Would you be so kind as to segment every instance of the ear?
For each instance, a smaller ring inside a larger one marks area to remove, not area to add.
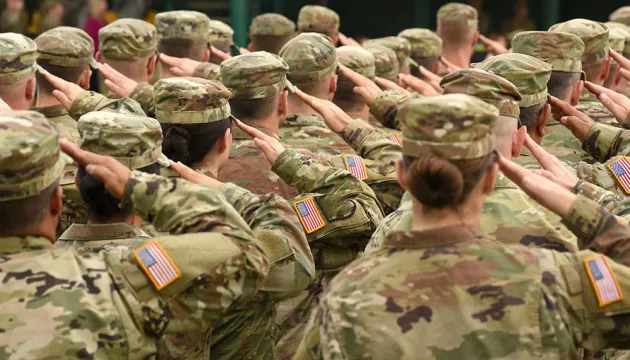
[[[252,41],[251,43],[250,41],[247,47],[247,48],[250,52],[254,52],[253,47]]]
[[[514,132],[512,136],[512,148],[511,150],[512,154],[512,158],[515,158],[519,156],[527,134],[527,128],[524,126],[522,126]]]
[[[208,62],[210,59],[211,52],[209,48],[207,48],[204,52],[204,53],[201,60],[202,63]]]
[[[551,112],[551,107],[549,104],[545,104],[541,113],[541,114],[538,119],[537,125],[535,130],[537,138],[541,139],[541,141],[545,134],[545,127],[550,116]]]
[[[232,143],[232,136],[231,129],[226,129],[226,130],[223,137],[221,142],[219,144],[219,153],[222,154],[225,152],[230,150]]]
[[[604,65],[602,69],[601,78],[602,81],[606,81],[609,75],[610,69],[612,62],[612,57],[608,56],[604,61]]]
[[[327,100],[332,101],[337,88],[338,75],[333,75],[330,80],[329,87],[329,99]]]
[[[77,83],[77,85],[78,85],[85,90],[88,90],[90,86],[90,78],[92,74],[92,72],[89,67],[83,71]]]
[[[149,58],[149,60],[147,66],[147,82],[151,82],[152,79],[154,75],[156,66],[157,58],[157,54],[154,55]]]
[[[25,96],[27,100],[31,101],[34,99],[36,90],[36,78],[37,77],[33,76],[32,77],[28,79],[25,85]]]
[[[63,192],[61,186],[58,185],[53,192],[51,196],[51,200],[49,209],[49,213],[51,217],[57,218],[61,215],[63,206]]]
[[[397,160],[396,163],[396,170],[397,178],[398,182],[403,190],[408,191],[409,189],[409,184],[407,183],[406,176],[406,172],[403,166],[402,161],[403,160]]]
[[[572,106],[575,106],[579,104],[579,100],[582,92],[584,88],[584,82],[583,80],[579,80],[573,87],[570,101]]]
[[[487,195],[491,193],[494,189],[496,178],[497,175],[499,170],[498,165],[497,163],[494,163],[486,173],[484,180],[483,178],[482,193],[483,195]]]
[[[278,96],[277,101],[277,105],[276,114],[279,120],[279,124],[283,123],[288,113],[288,92],[289,91],[285,90]]]
[[[100,63],[102,63],[102,56],[100,50],[98,51],[97,52],[95,56],[96,61]]]
[[[479,30],[476,30],[472,37],[471,46],[474,50],[474,48],[479,40],[479,34],[480,34]]]
[[[431,69],[430,69],[434,74],[438,74],[440,67],[440,62],[438,61],[436,61],[433,65]]]

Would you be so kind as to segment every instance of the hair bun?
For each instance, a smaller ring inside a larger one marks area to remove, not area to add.
[[[186,165],[190,166],[190,162],[189,141],[191,136],[185,128],[176,124],[169,124],[163,140],[163,152],[171,161],[180,162]]]
[[[417,200],[424,205],[431,208],[441,208],[459,203],[462,197],[464,186],[464,179],[460,170],[457,166],[445,159],[439,157],[432,154],[429,154],[415,160],[408,166],[406,174],[406,180],[410,187],[410,191]]]

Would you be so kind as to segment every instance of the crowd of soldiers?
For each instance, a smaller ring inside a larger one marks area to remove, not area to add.
[[[447,3],[437,13],[437,31],[416,28],[360,44],[339,32],[340,16],[322,6],[304,6],[296,23],[279,14],[260,14],[250,25],[250,46],[231,56],[233,29],[193,10],[158,13],[154,25],[135,19],[119,19],[99,31],[100,48],[94,56],[94,41],[77,27],[54,27],[33,40],[16,33],[0,33],[0,343],[1,359],[532,359],[621,359],[630,345],[630,131],[630,37],[630,6],[614,11],[608,24],[577,18],[543,30],[517,33],[510,49],[479,35],[477,10],[465,4]],[[493,54],[477,65],[469,62],[478,40]],[[102,92],[88,91],[91,69],[99,69]]]

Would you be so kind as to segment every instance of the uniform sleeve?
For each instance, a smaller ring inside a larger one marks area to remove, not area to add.
[[[145,114],[140,105],[135,101],[129,98],[110,99],[98,93],[90,91],[84,91],[74,100],[68,112],[71,117],[77,121],[83,115],[90,112],[99,111],[108,111],[145,116]]]
[[[259,243],[269,258],[270,266],[269,274],[261,290],[273,299],[280,299],[296,295],[305,289],[315,278],[315,270],[313,258],[305,235],[295,213],[286,200],[274,194],[258,195],[247,190],[230,183],[225,183],[221,188],[228,201],[245,220],[251,228]]]
[[[322,309],[318,305],[312,312],[310,318],[304,330],[304,335],[299,345],[293,358],[293,360],[312,360],[323,359],[321,344],[320,329],[321,325],[318,320],[322,318]]]
[[[627,196],[622,184],[620,184],[608,168],[607,166],[621,157],[613,157],[605,163],[599,163],[591,164],[584,162],[579,162],[577,170],[577,176],[578,178],[605,190],[612,192],[624,197]]]
[[[351,123],[346,126],[341,134],[344,139],[361,157],[375,161],[380,164],[390,166],[382,170],[388,173],[395,170],[394,162],[401,158],[402,149],[402,145],[397,142],[400,138],[397,132],[385,132],[373,128],[367,123],[359,119],[354,119]]]
[[[128,97],[134,100],[139,104],[146,115],[150,117],[155,117],[155,110],[153,96],[153,87],[151,84],[144,82],[140,82]]]
[[[600,162],[604,163],[612,157],[618,155],[630,155],[630,131],[604,124],[599,123],[595,123],[588,132],[582,147],[587,153]]]
[[[393,90],[387,90],[379,94],[375,100],[370,106],[370,113],[382,124],[386,127],[392,129],[400,129],[401,124],[398,115],[398,105],[406,100],[405,96]]]
[[[209,80],[220,80],[220,73],[219,68],[216,64],[208,63],[202,63],[194,71],[192,76],[202,78]]]

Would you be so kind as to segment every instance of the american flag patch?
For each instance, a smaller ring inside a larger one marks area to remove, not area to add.
[[[623,295],[614,274],[612,272],[603,255],[597,255],[592,257],[585,259],[585,267],[597,296],[600,308],[623,299]]]
[[[318,210],[313,197],[309,197],[299,201],[294,202],[293,205],[306,233],[311,233],[325,226],[325,223],[323,219]]]
[[[626,193],[630,195],[630,162],[625,155],[617,160],[607,165],[610,171],[612,172],[620,186],[623,188]]]
[[[168,255],[156,240],[153,240],[137,249],[134,253],[136,259],[145,272],[152,281],[157,290],[161,290],[181,276],[181,273],[177,267]]]
[[[354,155],[344,155],[344,161],[346,168],[350,173],[356,177],[361,180],[366,180],[368,177],[366,167],[361,157]]]
[[[402,147],[402,143],[399,136],[395,133],[393,133],[385,135],[385,138],[398,145],[401,145]]]

